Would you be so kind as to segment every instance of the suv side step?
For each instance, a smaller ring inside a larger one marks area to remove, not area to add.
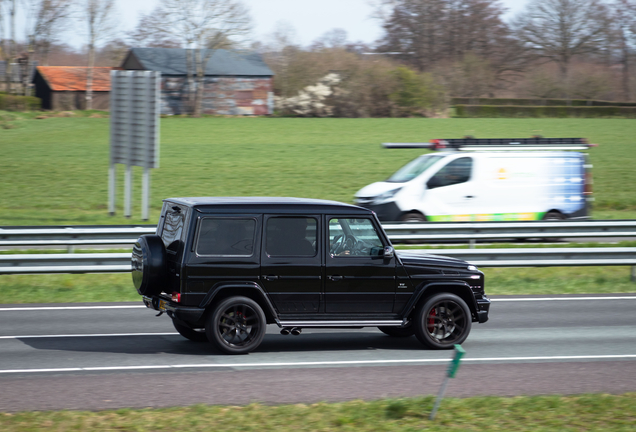
[[[321,321],[317,320],[305,321],[281,321],[277,320],[278,327],[299,327],[303,328],[316,327],[375,327],[379,326],[394,327],[400,327],[405,324],[406,320],[329,320]]]

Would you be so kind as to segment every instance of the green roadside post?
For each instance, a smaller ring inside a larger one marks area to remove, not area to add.
[[[450,378],[454,378],[459,367],[462,358],[465,354],[465,350],[460,345],[456,344],[454,346],[455,354],[448,367],[446,375],[439,392],[434,406],[429,416],[429,420],[434,420],[435,416],[445,392]]]

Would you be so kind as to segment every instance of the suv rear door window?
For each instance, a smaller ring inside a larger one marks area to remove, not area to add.
[[[307,256],[312,257],[316,255],[317,235],[317,222],[315,218],[307,217],[273,217],[268,219],[266,230],[266,251],[269,256]]]
[[[253,255],[255,239],[256,224],[256,220],[252,218],[203,218],[200,223],[199,234],[197,241],[196,252],[198,256],[226,256],[247,257]]]
[[[163,242],[168,253],[175,254],[179,251],[185,222],[185,209],[175,205],[170,208],[165,214],[165,218],[161,236]]]

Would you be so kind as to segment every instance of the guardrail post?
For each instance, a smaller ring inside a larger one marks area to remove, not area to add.
[[[636,266],[632,266],[631,269],[631,280],[632,282],[636,282]]]
[[[476,244],[476,240],[474,239],[470,239],[469,243],[469,247],[470,249],[474,249]]]

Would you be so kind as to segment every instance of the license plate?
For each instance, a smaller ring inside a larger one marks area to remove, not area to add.
[[[166,309],[166,301],[164,300],[160,300],[158,308],[161,311],[165,311]]]

